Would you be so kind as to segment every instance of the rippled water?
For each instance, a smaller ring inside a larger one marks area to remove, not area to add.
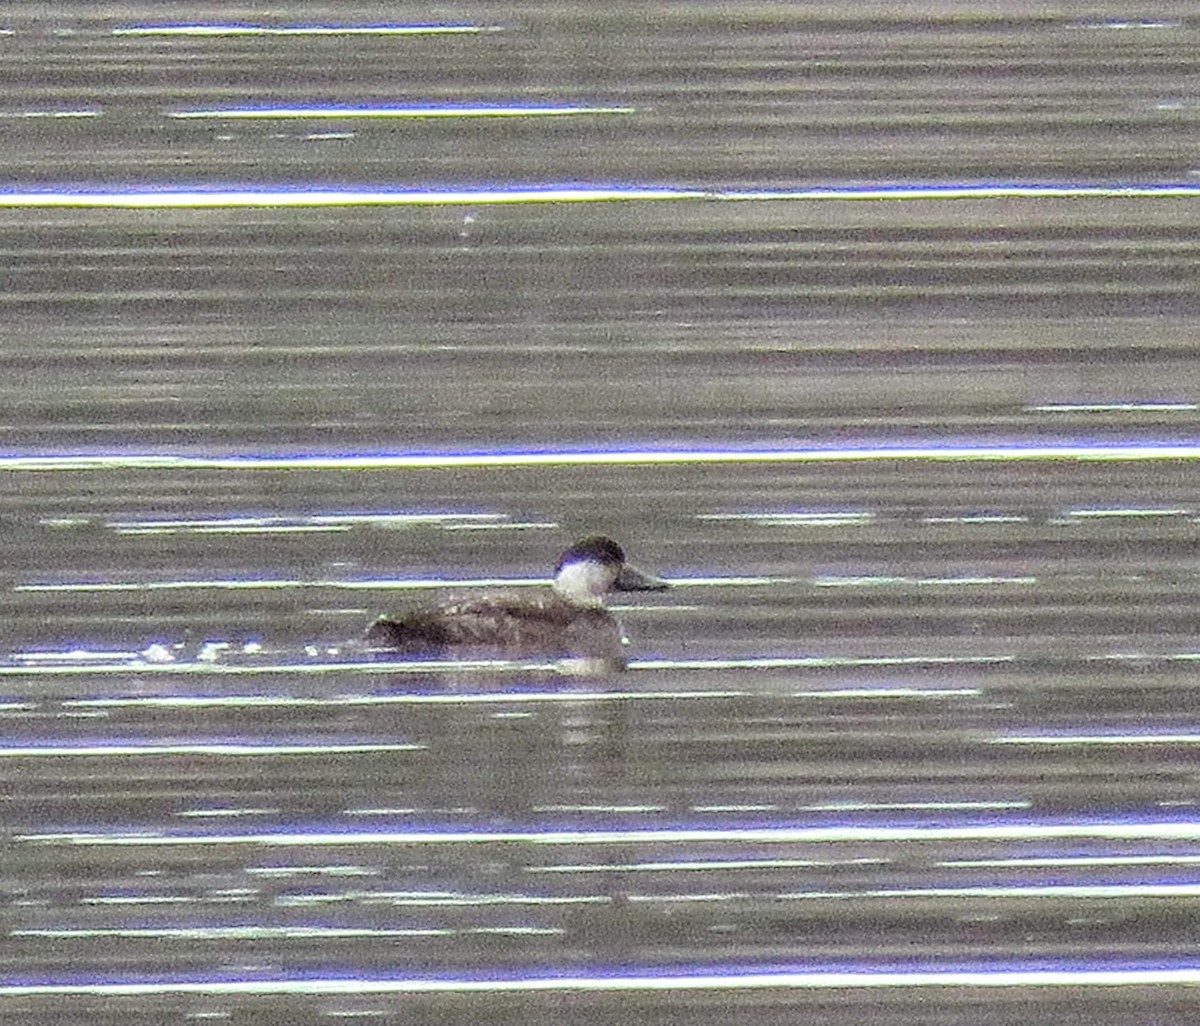
[[[1124,5],[1003,5],[978,15],[936,2],[913,6],[554,4],[284,7],[251,16],[215,5],[19,5],[0,22],[0,269],[0,737],[1,1018],[24,1022],[293,1021],[361,1016],[392,1021],[870,1023],[1195,1022],[1200,884],[1197,479],[1198,7],[1150,19]],[[361,646],[373,616],[453,590],[539,585],[565,543],[593,531],[611,534],[675,588],[617,608],[632,641],[628,673],[580,677],[552,659],[378,660]]]

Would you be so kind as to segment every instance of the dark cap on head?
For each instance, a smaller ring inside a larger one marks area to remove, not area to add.
[[[614,568],[617,572],[610,589],[617,591],[659,591],[670,587],[666,581],[643,571],[625,562],[625,555],[620,545],[606,536],[597,535],[584,538],[574,544],[562,554],[556,567],[556,575],[568,564],[579,561],[590,561]]]
[[[596,535],[579,540],[561,554],[556,567],[556,574],[565,565],[572,562],[587,560],[603,564],[619,566],[624,563],[625,555],[620,545],[606,536]]]

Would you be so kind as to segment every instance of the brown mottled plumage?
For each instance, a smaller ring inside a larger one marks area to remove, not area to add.
[[[370,626],[367,638],[374,644],[407,650],[438,649],[450,646],[481,646],[494,645],[520,652],[546,650],[548,641],[559,635],[564,636],[575,625],[604,626],[615,619],[607,609],[579,609],[556,595],[523,596],[514,594],[495,594],[476,599],[409,611],[394,618],[382,618]]]
[[[603,593],[612,590],[663,590],[667,584],[624,563],[624,552],[613,540],[599,536],[585,539],[564,552],[557,565],[553,589],[536,594],[496,594],[407,611],[396,616],[380,618],[368,628],[367,640],[372,646],[412,654],[438,654],[447,649],[487,649],[513,655],[578,656],[603,660],[618,668],[624,667],[622,630],[616,618],[603,604]]]

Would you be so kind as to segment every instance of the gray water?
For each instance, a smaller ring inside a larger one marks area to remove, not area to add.
[[[966,16],[958,5],[588,4],[286,5],[264,13],[215,5],[11,5],[0,24],[0,269],[0,774],[0,1018],[24,1022],[289,1022],[359,1017],[398,1022],[979,1024],[1195,1022],[1200,854],[1197,420],[1199,7],[1152,18],[1125,5],[1003,4]],[[675,588],[617,608],[631,641],[628,673],[582,676],[552,659],[373,659],[360,636],[375,615],[453,591],[540,584],[566,543],[604,531]],[[472,30],[405,35],[378,30],[408,21]]]

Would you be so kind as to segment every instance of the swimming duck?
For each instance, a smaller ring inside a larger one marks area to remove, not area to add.
[[[422,655],[438,654],[449,648],[498,649],[509,655],[548,655],[602,660],[608,668],[624,669],[622,646],[626,643],[619,622],[605,604],[605,595],[613,591],[659,591],[668,588],[667,582],[626,563],[623,548],[610,538],[596,535],[581,539],[563,552],[557,561],[552,587],[537,595],[498,594],[408,611],[397,616],[378,618],[367,631],[366,640],[372,647]]]

